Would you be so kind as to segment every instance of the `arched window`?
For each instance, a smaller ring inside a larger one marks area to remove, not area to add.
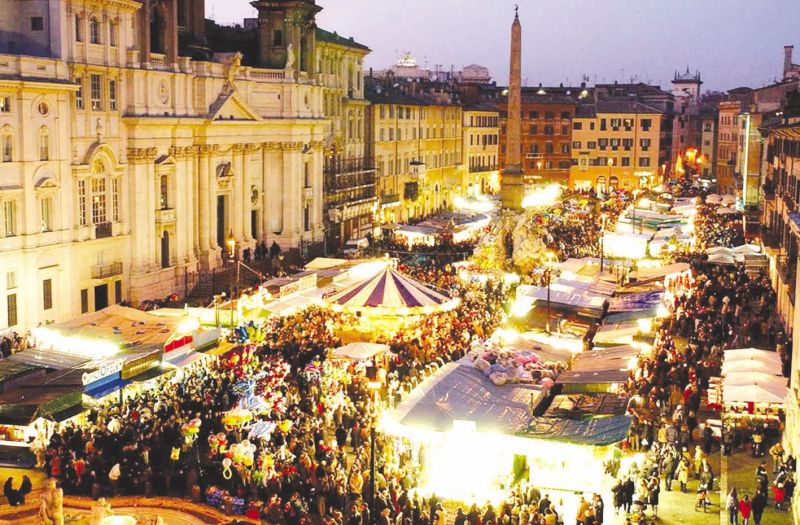
[[[100,22],[96,16],[92,16],[89,20],[90,42],[93,44],[100,44],[101,42]]]
[[[75,39],[77,42],[81,42],[84,40],[83,31],[83,20],[81,16],[76,14],[75,17]]]

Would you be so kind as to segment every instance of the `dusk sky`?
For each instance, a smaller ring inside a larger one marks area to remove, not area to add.
[[[686,66],[701,72],[705,89],[724,90],[739,86],[759,87],[776,79],[781,73],[784,44],[796,44],[795,63],[800,62],[800,0],[518,0],[523,28],[523,76],[526,85],[578,84],[584,74],[589,76],[589,83],[638,80],[651,82],[667,87],[675,69],[685,70]],[[318,17],[319,26],[367,45],[374,51],[367,58],[366,68],[385,69],[404,51],[410,51],[422,65],[460,68],[475,63],[487,66],[497,83],[506,83],[508,74],[509,29],[513,17],[513,0],[316,0],[324,9]],[[223,23],[233,23],[255,14],[248,0],[206,0],[208,17]]]

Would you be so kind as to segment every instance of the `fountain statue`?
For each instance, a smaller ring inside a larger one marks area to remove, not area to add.
[[[45,486],[40,499],[40,505],[38,517],[40,522],[45,525],[64,525],[63,502],[63,490],[59,488],[55,479],[51,478],[45,482]]]

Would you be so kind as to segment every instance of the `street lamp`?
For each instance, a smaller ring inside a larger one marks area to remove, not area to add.
[[[231,230],[227,239],[226,244],[228,248],[229,260],[232,261],[234,260],[236,241],[234,236],[232,230]]]
[[[551,334],[550,324],[551,326],[551,305],[550,288],[552,275],[557,259],[553,252],[547,252],[545,258],[545,265],[544,276],[546,280],[547,292],[547,316],[546,333]]]
[[[606,189],[605,193],[607,194],[610,193],[611,189],[611,182],[612,168],[614,164],[614,158],[610,157],[607,162],[608,170],[608,179],[606,183]]]
[[[601,255],[600,260],[600,273],[602,274],[604,270],[604,234],[605,230],[606,222],[608,215],[604,212],[600,217],[601,221],[600,244]]]

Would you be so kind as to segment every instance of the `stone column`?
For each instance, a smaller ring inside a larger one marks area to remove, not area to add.
[[[274,239],[276,233],[281,234],[285,227],[283,211],[285,198],[284,189],[284,157],[279,143],[268,143],[263,146],[266,160],[262,168],[264,177],[265,201],[265,220],[266,227],[265,231],[269,233],[270,238]]]
[[[230,218],[232,231],[239,247],[244,239],[244,227],[242,217],[242,211],[245,207],[243,200],[243,189],[245,177],[244,173],[243,160],[244,144],[234,144],[232,147],[232,153],[233,185],[231,192],[231,202],[230,211],[228,215]]]
[[[208,192],[206,196],[208,203],[208,222],[209,230],[208,235],[209,249],[216,252],[219,248],[217,241],[217,207],[218,186],[216,168],[216,161],[215,154],[218,150],[218,145],[208,146],[209,157],[207,158],[208,174],[207,178],[209,182]]]
[[[198,145],[197,150],[196,161],[198,169],[198,192],[197,196],[198,208],[198,224],[199,250],[201,254],[207,254],[209,250],[209,243],[210,239],[209,234],[210,213],[209,206],[210,204],[208,196],[210,192],[209,169],[209,147],[206,145]]]
[[[511,45],[510,68],[508,101],[507,136],[507,151],[502,181],[501,199],[503,207],[517,210],[521,209],[524,190],[523,182],[521,144],[521,98],[522,94],[521,81],[521,26],[518,15],[516,15],[511,29]]]
[[[299,149],[303,146],[299,143],[283,143],[283,150],[283,203],[282,211],[283,221],[282,236],[291,246],[299,242],[298,234],[302,233],[303,226],[302,222],[303,206],[302,188],[300,183],[301,175],[300,170],[301,158]]]
[[[131,213],[131,232],[133,251],[132,274],[138,274],[147,273],[154,261],[155,214],[152,190],[155,184],[154,163],[157,148],[129,148],[127,156],[130,169],[130,186],[128,190],[129,206]]]

